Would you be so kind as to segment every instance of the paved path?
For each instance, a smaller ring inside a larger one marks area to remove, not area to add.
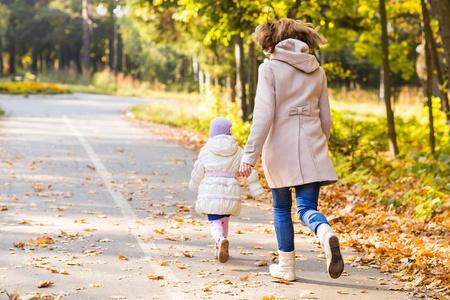
[[[11,294],[16,292],[23,297],[28,293],[48,294],[61,299],[260,299],[266,296],[270,299],[406,299],[406,294],[395,290],[395,281],[373,269],[361,269],[347,265],[345,274],[338,280],[331,279],[325,272],[325,263],[316,239],[308,235],[308,229],[297,223],[296,247],[299,254],[297,262],[297,281],[287,285],[275,282],[268,274],[268,267],[256,264],[270,263],[271,251],[277,250],[269,206],[254,200],[245,200],[242,215],[232,219],[230,231],[231,255],[228,263],[222,265],[212,258],[212,243],[207,222],[193,210],[196,195],[187,188],[190,174],[196,153],[151,133],[156,125],[137,127],[125,119],[125,112],[134,104],[151,101],[147,99],[76,94],[67,96],[0,96],[0,107],[8,113],[0,123],[0,288]],[[41,282],[54,282],[47,287],[37,288]],[[6,293],[0,293],[0,300],[7,299]],[[345,258],[356,254],[345,252]]]

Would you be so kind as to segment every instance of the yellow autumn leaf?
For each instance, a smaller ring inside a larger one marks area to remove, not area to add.
[[[157,260],[157,262],[160,266],[164,266],[168,264],[167,261],[163,260]]]
[[[147,276],[149,279],[154,280],[164,279],[164,276],[154,275],[147,275]]]
[[[53,284],[54,283],[50,281],[46,281],[44,282],[45,281],[40,281],[37,287],[40,288],[47,287]]]

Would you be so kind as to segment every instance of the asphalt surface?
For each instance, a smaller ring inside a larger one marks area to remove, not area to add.
[[[326,263],[316,238],[310,235],[306,227],[296,222],[297,280],[289,284],[276,282],[267,272],[276,243],[270,206],[263,201],[245,198],[241,215],[230,220],[230,260],[224,265],[215,260],[212,254],[213,244],[206,218],[197,214],[194,209],[196,195],[187,188],[196,153],[154,133],[159,125],[150,124],[143,126],[127,120],[126,113],[132,105],[156,100],[96,95],[75,94],[59,96],[0,96],[0,107],[7,112],[0,122],[0,299],[10,299],[5,293],[21,295],[21,299],[39,299],[43,294],[59,299],[264,299],[408,299],[407,294],[400,290],[394,278],[379,272],[374,268],[361,268],[351,263],[357,254],[344,250],[344,256],[348,262],[343,276],[335,281],[326,274]]]

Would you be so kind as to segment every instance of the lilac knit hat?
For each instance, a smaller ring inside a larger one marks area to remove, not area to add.
[[[211,121],[210,126],[210,138],[214,137],[218,135],[231,135],[232,131],[232,123],[225,118],[221,117],[216,117]]]

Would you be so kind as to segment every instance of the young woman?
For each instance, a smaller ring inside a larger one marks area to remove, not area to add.
[[[338,278],[342,273],[344,266],[338,238],[322,213],[317,211],[319,191],[321,186],[337,182],[337,176],[328,153],[328,141],[332,124],[327,91],[327,82],[324,70],[319,65],[316,58],[311,51],[320,49],[319,44],[325,44],[327,40],[316,31],[311,24],[289,19],[281,19],[277,21],[271,20],[257,27],[253,37],[265,52],[271,54],[270,61],[263,63],[259,68],[259,76],[253,116],[253,122],[248,140],[244,148],[244,154],[240,167],[240,174],[245,177],[249,175],[264,145],[262,160],[266,178],[273,195],[274,223],[278,243],[279,263],[270,266],[271,276],[288,280],[295,280],[294,230],[291,215],[292,200],[291,189],[295,189],[297,210],[301,221],[318,236],[327,258],[327,271],[332,278]]]

